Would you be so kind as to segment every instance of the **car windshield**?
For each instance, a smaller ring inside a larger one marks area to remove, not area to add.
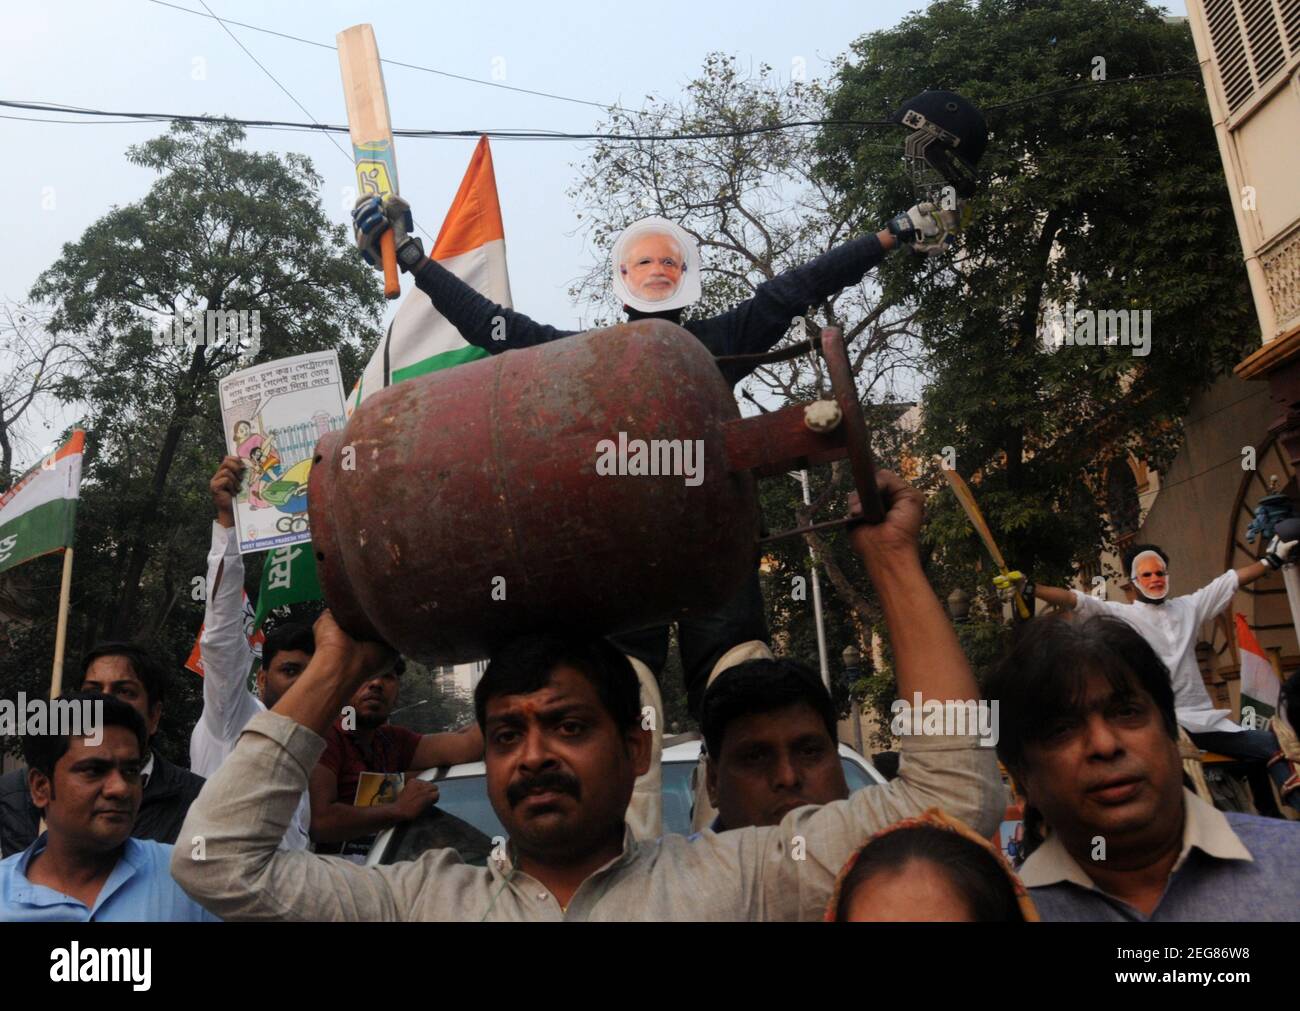
[[[428,849],[451,848],[458,850],[466,863],[484,867],[496,840],[504,840],[506,833],[496,816],[487,797],[485,776],[481,774],[437,781],[439,800],[426,814],[395,829],[379,862],[386,864],[414,859]],[[690,835],[693,798],[691,775],[696,763],[692,761],[664,762],[662,769],[663,793],[663,827],[665,834]],[[875,784],[855,761],[840,757],[850,792]]]

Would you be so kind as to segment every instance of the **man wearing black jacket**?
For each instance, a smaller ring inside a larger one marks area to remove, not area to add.
[[[683,319],[684,304],[654,312],[625,303],[628,320],[664,319],[681,326],[702,342],[715,356],[758,354],[771,350],[789,330],[792,320],[823,300],[856,283],[883,260],[885,253],[903,244],[923,253],[941,252],[954,242],[958,213],[924,202],[893,218],[883,230],[846,241],[818,257],[758,285],[753,296],[724,313],[703,319]],[[494,353],[537,345],[581,333],[538,323],[521,313],[492,302],[441,265],[425,256],[419,239],[409,234],[412,224],[410,205],[400,198],[369,197],[361,199],[353,213],[358,244],[366,261],[379,266],[379,258],[372,254],[384,232],[392,228],[401,269],[412,274],[416,284],[469,343]],[[756,362],[726,362],[719,365],[724,378],[734,386],[758,367]],[[682,249],[685,271],[699,277],[699,253],[692,248]],[[617,281],[627,265],[614,263],[614,288],[627,300]],[[644,219],[624,231],[631,232],[657,219]]]
[[[81,691],[111,695],[131,705],[144,719],[150,738],[156,733],[162,713],[167,673],[143,648],[125,642],[102,642],[83,657]],[[132,833],[133,837],[174,844],[189,807],[203,786],[204,779],[170,762],[152,748],[142,772],[143,797]],[[27,768],[0,776],[0,856],[23,851],[39,836],[40,812],[30,799]]]

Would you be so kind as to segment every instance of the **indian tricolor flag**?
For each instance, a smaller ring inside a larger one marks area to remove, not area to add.
[[[429,256],[484,296],[505,307],[511,307],[503,227],[488,139],[482,136]],[[369,395],[393,383],[488,356],[488,352],[465,341],[458,331],[433,306],[429,298],[414,287],[408,293],[348,401],[348,415]]]
[[[488,139],[483,136],[476,147],[467,170],[431,252],[430,256],[486,297],[503,306],[511,307],[502,221]],[[412,285],[380,344],[345,405],[349,416],[366,397],[396,382],[489,356],[487,352],[466,342],[452,325],[434,309],[429,298]],[[323,598],[313,554],[306,544],[277,548],[268,553],[258,596],[254,627],[260,629],[270,609]]]
[[[72,545],[76,504],[78,499],[85,434],[79,429],[74,431],[68,441],[26,474],[0,497],[0,572],[39,556]]]
[[[1242,614],[1235,613],[1237,641],[1240,658],[1240,683],[1243,726],[1248,721],[1244,718],[1248,706],[1254,710],[1253,729],[1259,729],[1263,720],[1273,716],[1278,704],[1280,682],[1266,654]]]

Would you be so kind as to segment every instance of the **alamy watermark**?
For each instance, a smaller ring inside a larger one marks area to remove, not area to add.
[[[92,746],[99,746],[103,737],[103,700],[50,699],[39,697],[28,699],[25,692],[19,691],[16,700],[0,699],[0,736],[58,736],[85,737]]]
[[[954,700],[922,699],[921,692],[914,692],[912,702],[899,698],[891,704],[890,710],[893,715],[890,725],[890,732],[896,736],[978,736],[980,747],[995,747],[999,739],[999,702],[995,700]]]
[[[626,432],[619,432],[617,440],[605,439],[597,443],[596,474],[605,476],[683,476],[685,485],[693,487],[703,484],[704,440],[629,439]]]
[[[154,324],[153,346],[193,347],[198,346],[212,347],[232,346],[252,357],[257,355],[261,347],[260,310],[191,310],[187,309],[170,318],[158,320]]]
[[[133,991],[140,992],[150,990],[152,948],[125,947],[115,948],[82,947],[75,939],[67,948],[59,947],[51,950],[49,978],[54,982],[119,982],[132,984]]]
[[[1152,311],[1148,309],[1111,310],[1077,309],[1072,301],[1066,303],[1064,311],[1054,306],[1046,312],[1044,322],[1046,343],[1051,346],[1129,346],[1133,357],[1144,357],[1150,354],[1152,334]]]

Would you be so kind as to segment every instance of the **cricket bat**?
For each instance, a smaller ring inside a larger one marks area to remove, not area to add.
[[[967,484],[955,470],[947,467],[942,467],[943,472],[953,490],[958,501],[1003,577],[1019,577],[1019,573],[1013,574],[1007,565]],[[1031,618],[1031,613],[1019,591],[1013,587],[1013,596],[1017,611],[1022,619]]]
[[[351,140],[354,154],[358,196],[376,195],[383,199],[398,193],[398,182],[388,105],[378,50],[372,26],[368,24],[359,24],[339,33],[336,38]],[[393,234],[390,228],[380,237],[386,299],[395,299],[401,294]]]

